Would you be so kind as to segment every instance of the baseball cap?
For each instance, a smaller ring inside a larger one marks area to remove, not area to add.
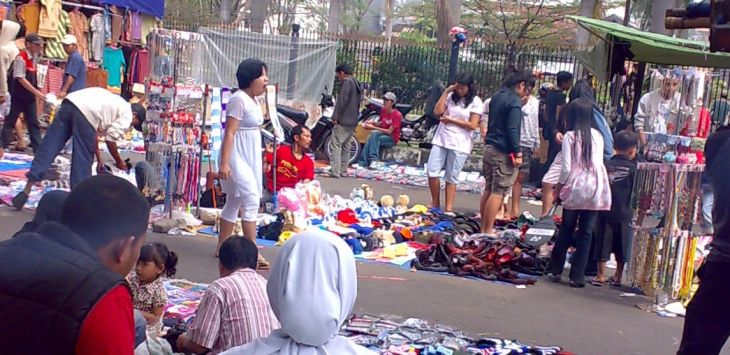
[[[383,98],[394,102],[398,100],[397,99],[396,95],[392,92],[388,92],[384,94]]]
[[[35,33],[27,33],[25,37],[25,41],[26,43],[30,43],[43,44],[44,40]]]
[[[76,44],[78,43],[76,37],[73,35],[67,34],[63,39],[61,42],[62,44],[67,45],[71,45]]]

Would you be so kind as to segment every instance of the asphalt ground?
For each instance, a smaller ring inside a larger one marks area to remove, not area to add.
[[[430,322],[454,326],[472,336],[515,339],[527,344],[546,345],[558,345],[578,354],[674,354],[681,337],[683,318],[665,318],[641,311],[634,305],[650,301],[642,297],[620,297],[622,290],[591,286],[581,289],[573,289],[564,284],[555,284],[543,278],[536,285],[521,289],[514,286],[422,272],[413,272],[393,266],[358,261],[359,292],[355,312],[404,318],[420,318]],[[149,240],[164,242],[179,255],[178,277],[197,282],[211,282],[218,277],[217,259],[213,256],[216,238],[149,234]],[[430,202],[427,189],[368,181],[377,196],[384,194],[409,194],[412,204]],[[0,209],[0,239],[7,239],[33,216],[29,211],[17,212],[3,205]],[[366,182],[362,180],[343,178],[338,180],[321,179],[323,189],[330,194],[348,195],[352,188]],[[457,198],[455,210],[469,212],[478,211],[479,196],[460,193]],[[261,253],[271,261],[276,257],[277,248],[263,248]],[[523,201],[523,208],[536,214],[540,207]],[[730,354],[727,349],[722,354]]]

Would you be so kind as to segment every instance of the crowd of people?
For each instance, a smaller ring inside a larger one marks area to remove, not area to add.
[[[108,175],[90,176],[94,154],[101,164],[97,135],[104,135],[111,154],[121,169],[123,164],[115,143],[130,127],[140,130],[146,116],[143,106],[128,103],[105,89],[81,87],[77,68],[70,64],[63,87],[63,101],[44,139],[30,139],[35,153],[26,188],[13,199],[13,206],[21,210],[34,183],[39,181],[69,139],[74,139],[70,193],[52,192],[43,196],[34,220],[8,241],[0,242],[0,309],[11,310],[0,329],[0,344],[7,353],[129,353],[160,329],[167,298],[161,278],[175,276],[178,256],[161,243],[145,243],[150,206],[139,189],[122,179]],[[305,154],[311,143],[311,132],[304,126],[293,127],[293,142],[274,151],[263,149],[260,128],[265,119],[259,99],[268,84],[268,66],[259,59],[242,60],[236,73],[238,89],[229,100],[218,174],[225,196],[217,251],[220,278],[209,285],[190,328],[168,339],[172,348],[181,352],[243,354],[304,353],[361,354],[369,351],[336,334],[354,306],[357,293],[354,257],[346,242],[325,231],[307,231],[290,239],[277,254],[268,282],[255,271],[272,267],[256,248],[257,222],[261,199],[273,196],[279,189],[314,179],[314,162]],[[652,112],[676,98],[676,80],[671,78],[660,88],[642,97],[635,125],[612,131],[596,103],[591,84],[583,78],[574,84],[571,73],[560,72],[555,87],[548,89],[545,102],[543,138],[548,141],[548,169],[543,179],[543,215],[549,215],[552,205],[563,204],[562,221],[548,271],[553,281],[561,281],[568,247],[575,247],[568,284],[572,287],[585,287],[586,266],[592,261],[598,263],[598,275],[589,282],[596,286],[621,284],[622,268],[631,255],[630,201],[638,147],[645,142],[645,132],[661,132]],[[536,79],[531,71],[507,70],[499,90],[485,102],[477,95],[473,76],[460,72],[437,101],[433,112],[439,119],[427,165],[432,208],[453,212],[460,172],[473,148],[473,132],[480,127],[484,141],[483,172],[486,183],[480,206],[482,234],[496,237],[495,222],[507,194],[516,197],[503,214],[514,219],[519,213],[519,195],[539,145],[539,100],[533,95]],[[709,310],[706,304],[726,294],[725,281],[727,207],[716,204],[713,216],[717,232],[710,260],[699,273],[704,282],[690,305],[681,352],[689,354],[698,349],[719,350],[729,334],[719,312],[717,324],[699,325]],[[342,84],[333,117],[333,153],[330,178],[345,176],[350,152],[344,145],[354,133],[363,90],[348,65],[339,65],[335,73]],[[402,117],[395,107],[397,97],[386,92],[380,123],[363,127],[372,131],[359,162],[365,167],[378,158],[379,149],[397,144]],[[12,94],[11,107],[33,120],[33,113],[22,103],[38,95],[31,81],[24,77],[41,42],[32,34],[26,34],[26,49],[14,61],[11,79],[25,91]],[[708,178],[716,196],[725,197],[723,158],[730,155],[726,131],[715,134],[707,143]],[[615,275],[608,277],[605,264],[613,253],[618,263]],[[704,343],[696,340],[700,332],[710,327],[716,337]],[[231,237],[240,215],[244,237]],[[74,55],[73,37],[63,42],[69,54]],[[441,173],[445,182],[445,198],[441,200]]]

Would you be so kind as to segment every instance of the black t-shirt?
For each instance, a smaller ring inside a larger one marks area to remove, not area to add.
[[[727,182],[730,175],[730,140],[725,132],[718,132],[709,137],[705,147],[706,152],[713,147],[721,146],[715,155],[713,160],[708,161],[707,172],[709,173],[714,195],[714,202],[712,212],[712,216],[715,234],[712,243],[712,249],[708,258],[709,261],[714,261],[730,263],[730,183]]]
[[[604,163],[607,171],[610,183],[612,198],[611,211],[602,212],[604,218],[610,222],[617,222],[630,223],[633,216],[633,212],[631,208],[631,197],[635,175],[636,175],[637,163],[621,155],[616,155]]]
[[[566,104],[566,95],[562,91],[553,89],[549,91],[547,95],[546,94],[545,106],[547,110],[546,125],[543,131],[543,138],[549,142],[553,142],[555,137],[557,126],[557,107]]]

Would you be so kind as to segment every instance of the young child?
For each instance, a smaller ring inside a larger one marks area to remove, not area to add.
[[[625,263],[630,257],[630,252],[632,237],[631,222],[633,214],[630,204],[637,164],[634,160],[638,149],[638,136],[632,132],[624,130],[616,133],[614,140],[615,155],[605,163],[609,178],[611,188],[612,200],[611,210],[599,213],[598,236],[596,243],[597,250],[600,250],[597,276],[590,282],[596,286],[602,286],[608,281],[613,286],[621,286],[621,279]],[[617,262],[617,267],[614,276],[606,279],[606,263],[610,258],[612,252]]]
[[[132,291],[134,308],[141,311],[148,325],[148,329],[155,330],[159,332],[164,308],[167,303],[167,295],[161,277],[163,274],[167,277],[174,277],[178,259],[176,254],[168,249],[163,243],[149,243],[142,247],[134,272],[127,277],[128,282]]]

